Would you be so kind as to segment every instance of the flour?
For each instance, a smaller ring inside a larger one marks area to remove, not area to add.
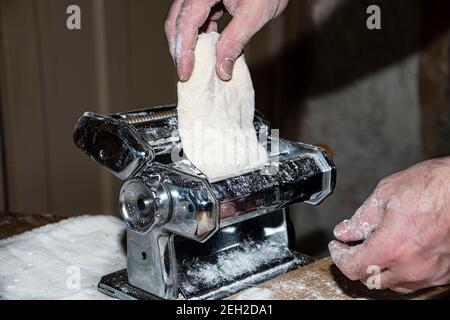
[[[377,228],[382,223],[384,214],[383,203],[376,198],[373,194],[355,213],[350,220],[345,220],[339,225],[339,228],[334,228],[334,236],[339,239],[343,236],[349,236],[350,234],[353,241],[361,240],[366,240]],[[397,205],[395,199],[392,199],[391,207]]]
[[[252,241],[247,241],[238,249],[228,251],[219,255],[216,263],[206,263],[199,261],[192,266],[187,272],[190,279],[190,285],[192,288],[186,287],[185,290],[189,291],[199,285],[206,284],[209,286],[215,286],[237,278],[243,275],[252,273],[264,264],[269,264],[274,261],[280,261],[292,255],[289,250],[269,241],[259,243]]]
[[[208,33],[199,35],[195,53],[195,67],[189,82],[178,82],[178,109],[179,131],[183,146],[183,150],[189,160],[210,179],[228,175],[232,173],[258,167],[267,162],[268,158],[266,150],[258,142],[256,132],[253,125],[255,103],[254,98],[254,91],[250,74],[243,55],[238,58],[235,64],[233,78],[227,82],[221,80],[216,74],[215,65],[216,43],[219,37],[218,33]]]
[[[310,271],[303,273],[301,277],[292,279],[289,279],[287,275],[281,276],[259,286],[248,289],[241,292],[234,297],[237,300],[268,300],[291,299],[298,299],[300,298],[314,300],[324,300],[347,299],[346,295],[340,287],[338,287],[334,281],[329,279],[324,279],[322,273],[318,270],[310,270]],[[319,287],[321,288],[319,294],[317,288]]]
[[[284,274],[293,269],[296,264],[296,260],[291,261],[277,266],[271,269],[258,273],[252,275],[248,277],[225,286],[221,287],[211,295],[212,294],[206,294],[200,298],[205,300],[212,299],[212,296],[217,296],[218,294],[224,297],[230,296],[234,293],[251,287],[257,284],[273,278],[281,274]]]
[[[83,216],[65,220],[58,223],[49,225],[0,241],[0,299],[109,299],[109,297],[97,291],[97,285],[101,277],[106,274],[125,268],[126,264],[126,257],[121,245],[124,228],[122,221],[116,217],[98,216]]]
[[[329,245],[329,249],[331,256],[333,260],[337,265],[341,265],[342,262],[351,258],[360,251],[364,244],[360,244],[352,246],[348,246],[344,244],[337,241],[332,241]]]
[[[265,288],[254,287],[246,290],[240,293],[236,296],[236,300],[272,300],[273,298],[273,294],[272,290]]]

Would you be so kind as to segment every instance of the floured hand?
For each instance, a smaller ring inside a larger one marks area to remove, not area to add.
[[[338,268],[351,280],[360,280],[366,283],[373,281],[369,266],[377,266],[381,272],[379,278],[381,287],[404,293],[418,290],[424,288],[448,284],[450,283],[450,158],[443,158],[424,162],[382,180],[369,198],[351,219],[336,226],[334,233],[338,241],[332,241],[329,245],[331,256]],[[351,245],[352,242],[362,242],[357,245]]]
[[[177,66],[178,74],[181,81],[188,81],[194,69],[195,57],[194,52],[198,34],[203,31],[208,32],[217,31],[217,21],[222,17],[224,9],[234,17],[222,33],[217,45],[217,53],[216,72],[221,79],[226,81],[231,79],[235,61],[241,53],[244,47],[254,34],[260,30],[263,26],[283,12],[290,0],[175,0],[170,9],[165,25],[165,29],[171,54]]]

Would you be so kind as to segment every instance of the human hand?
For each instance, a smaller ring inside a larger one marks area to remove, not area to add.
[[[194,54],[197,38],[199,32],[210,32],[217,31],[217,22],[222,16],[225,9],[234,17],[222,33],[217,44],[216,73],[224,81],[231,80],[234,63],[251,37],[270,21],[282,13],[290,0],[175,0],[170,9],[165,25],[165,29],[169,44],[170,52],[177,67],[178,74],[181,81],[188,81],[193,71],[195,61]]]
[[[424,288],[448,284],[450,283],[450,158],[425,161],[385,179],[379,183],[374,192],[349,221],[344,221],[335,227],[334,234],[339,241],[332,241],[329,245],[331,256],[338,268],[351,280],[360,280],[366,283],[373,282],[373,276],[379,276],[381,288],[388,288],[398,292],[407,293]],[[378,266],[382,274],[374,275],[368,274],[368,266]],[[348,245],[359,241],[364,241],[357,245]]]

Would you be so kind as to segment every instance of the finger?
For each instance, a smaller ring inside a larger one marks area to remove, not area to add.
[[[383,270],[386,266],[387,257],[382,253],[386,252],[384,246],[386,245],[385,240],[386,239],[384,230],[381,229],[374,233],[363,243],[355,246],[349,246],[343,243],[336,241],[330,242],[329,247],[330,253],[333,260],[337,267],[351,280],[359,280],[366,279],[371,270],[369,267],[376,266]]]
[[[362,282],[370,289],[389,289],[398,293],[407,294],[426,287],[416,283],[403,282],[402,278],[400,277],[394,272],[388,269],[380,273],[376,273],[371,275],[368,279]]]
[[[174,54],[175,47],[176,27],[176,20],[180,11],[182,5],[184,0],[175,0],[172,4],[169,10],[169,11],[165,24],[165,30],[166,36],[168,41],[170,54],[171,54],[173,59],[175,59]]]
[[[217,22],[208,20],[202,28],[201,30],[205,33],[216,32],[218,31],[218,26]]]
[[[393,281],[386,286],[388,288],[394,291],[401,293],[410,293],[422,289],[442,285],[448,282],[446,281],[431,281],[426,277],[420,277],[420,280],[416,278],[417,279],[412,279],[410,275],[411,270],[410,272],[409,268],[416,269],[410,263],[408,266],[398,265],[393,266],[396,270],[397,276],[393,277]]]
[[[370,289],[385,289],[395,285],[398,281],[396,276],[391,270],[387,269],[381,272],[375,272],[370,275],[367,280],[363,281],[364,284]]]
[[[356,265],[355,260],[358,260],[359,265],[361,258],[354,258],[357,252],[362,250],[362,244],[355,246],[351,247],[343,243],[336,241],[331,241],[329,244],[329,249],[332,260],[341,271],[345,275],[350,279],[354,281],[358,280],[363,278],[361,270],[364,266]],[[351,266],[345,262],[350,259],[352,257],[353,262]],[[357,256],[362,257],[362,253]]]
[[[217,21],[223,16],[224,10],[223,12],[223,7],[220,5],[216,5],[211,11],[209,17],[201,29],[203,33],[216,32],[218,31],[218,25]]]
[[[257,32],[270,20],[261,16],[261,14],[255,11],[242,9],[242,12],[247,12],[246,16],[238,11],[231,21],[221,34],[221,35],[217,44],[217,56],[216,71],[220,79],[227,81],[231,79],[235,62],[242,52],[244,47],[251,38]]]
[[[438,286],[447,284],[447,282],[431,283],[426,280],[418,281],[408,281],[402,280],[404,281],[398,281],[395,283],[387,287],[393,291],[401,293],[411,293],[419,290]]]
[[[278,3],[274,18],[277,17],[282,14],[282,13],[286,8],[288,6],[289,0],[280,0]]]
[[[374,192],[367,200],[356,212],[350,220],[346,220],[339,224],[334,229],[334,234],[337,239],[343,242],[347,242],[358,241],[367,239],[370,235],[380,224],[382,222],[385,211],[385,204],[386,202],[383,197],[377,196]]]
[[[258,30],[255,25],[249,25],[248,21],[245,20],[243,15],[236,15],[222,33],[217,44],[217,53],[216,70],[217,74],[222,80],[227,81],[231,79],[235,62],[242,52],[244,47],[249,40]]]
[[[229,24],[222,33],[217,45],[217,56],[216,71],[220,79],[227,81],[231,79],[235,62],[242,52],[244,47],[251,38],[268,22],[281,14],[288,4],[289,0],[281,0],[261,5],[260,1],[248,1],[236,2],[234,6],[228,5],[227,8],[233,18]]]
[[[199,0],[195,1],[191,0],[185,0],[182,6],[176,21],[176,32],[174,53],[180,80],[183,81],[187,81],[192,74],[195,60],[194,51],[196,45],[198,34],[200,29],[205,23],[209,15],[212,8],[219,0]]]
[[[401,283],[393,285],[386,287],[393,291],[404,294],[408,294],[421,289],[429,288],[429,285],[422,284],[418,283]]]

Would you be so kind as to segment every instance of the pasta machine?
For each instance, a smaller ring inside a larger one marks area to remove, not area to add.
[[[169,105],[110,115],[103,115],[87,112],[79,119],[74,132],[74,142],[80,149],[123,181],[119,194],[119,208],[127,228],[127,268],[103,277],[98,286],[99,291],[120,299],[215,299],[225,297],[245,288],[310,262],[311,258],[292,250],[290,245],[292,230],[287,211],[288,206],[301,202],[317,205],[333,192],[336,179],[336,169],[328,154],[319,147],[288,141],[269,134],[271,130],[270,123],[257,111],[255,115],[254,124],[260,141],[265,141],[269,155],[269,163],[261,167],[210,180],[183,156],[181,141],[177,131],[177,116],[176,105]]]

